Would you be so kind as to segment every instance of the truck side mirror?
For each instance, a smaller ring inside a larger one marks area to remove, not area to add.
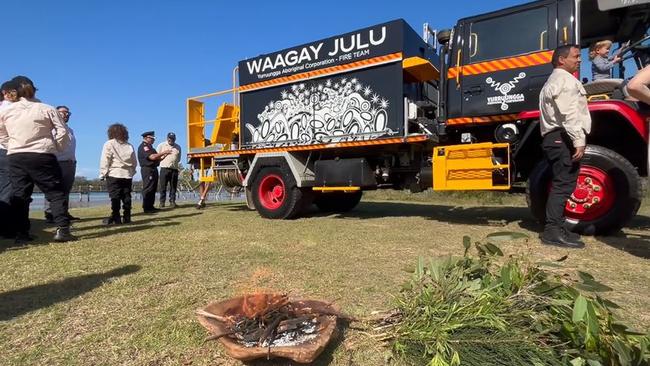
[[[439,31],[437,35],[437,40],[439,44],[447,44],[450,40],[452,31],[449,29],[445,29],[440,31]]]

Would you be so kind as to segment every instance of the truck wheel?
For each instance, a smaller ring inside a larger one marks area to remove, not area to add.
[[[588,146],[582,161],[576,189],[567,202],[565,209],[565,215],[572,225],[572,231],[588,235],[598,235],[611,233],[619,230],[623,227],[637,214],[642,198],[642,184],[641,179],[633,165],[621,155],[609,149],[599,146]],[[548,164],[544,160],[534,168],[530,175],[527,190],[527,199],[529,207],[534,215],[540,222],[545,223],[545,208],[551,184],[552,173]]]
[[[297,185],[290,171],[276,166],[262,168],[256,176],[252,186],[252,195],[254,206],[262,217],[272,219],[290,219],[295,217],[299,212],[302,207],[302,191]]]
[[[320,211],[332,213],[339,213],[348,212],[358,205],[362,197],[362,191],[356,191],[352,193],[337,192],[325,193],[319,193],[314,197],[314,202]]]

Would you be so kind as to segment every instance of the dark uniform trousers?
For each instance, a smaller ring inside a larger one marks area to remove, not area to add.
[[[163,204],[165,202],[167,194],[167,186],[170,185],[170,192],[169,199],[170,203],[175,203],[179,172],[177,169],[167,168],[161,168],[160,173],[160,186],[159,188],[160,200]]]
[[[17,153],[8,155],[10,179],[12,188],[11,206],[16,232],[21,233],[28,233],[30,228],[29,213],[29,206],[35,183],[43,193],[46,199],[51,202],[51,209],[54,220],[58,227],[69,227],[69,221],[67,209],[68,205],[68,197],[65,193],[63,185],[61,169],[55,156],[51,154],[33,153]]]
[[[574,150],[572,141],[566,132],[562,129],[557,129],[548,133],[544,136],[542,145],[545,158],[552,169],[553,178],[551,188],[548,198],[546,208],[546,228],[559,228],[563,226],[565,221],[564,212],[567,201],[575,189],[580,166],[579,162],[572,162],[572,155]]]
[[[13,236],[13,229],[10,222],[11,216],[10,206],[12,194],[9,173],[7,153],[7,149],[0,149],[0,236],[5,236],[9,237]]]
[[[58,161],[61,170],[64,192],[69,196],[70,193],[73,187],[76,173],[76,161],[70,160],[65,161]],[[47,214],[51,214],[50,202],[46,200],[44,204],[44,210]]]
[[[122,205],[124,221],[127,223],[131,221],[131,211],[132,203],[131,199],[132,185],[132,179],[109,177],[106,178],[108,191],[110,200],[111,200],[112,218],[116,220],[120,217],[120,205]]]
[[[143,202],[143,210],[150,210],[154,208],[155,198],[155,194],[157,189],[159,176],[157,167],[150,167],[142,166],[141,170],[143,186],[142,192]]]

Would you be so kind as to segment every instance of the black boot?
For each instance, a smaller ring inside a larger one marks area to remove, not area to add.
[[[122,224],[122,220],[119,214],[119,212],[117,215],[113,215],[103,220],[103,223],[106,225],[117,225]]]
[[[126,211],[125,209],[122,221],[122,223],[126,224],[131,223],[131,211]]]
[[[586,245],[578,239],[580,238],[569,237],[562,228],[556,227],[547,227],[544,231],[541,236],[541,240],[543,244],[569,248],[582,248]]]
[[[32,236],[28,233],[17,233],[15,237],[15,244],[18,245],[24,245],[34,240],[34,237]]]
[[[77,239],[76,237],[71,234],[70,229],[69,227],[58,227],[56,231],[54,238],[54,241],[59,242],[64,242],[73,241]]]

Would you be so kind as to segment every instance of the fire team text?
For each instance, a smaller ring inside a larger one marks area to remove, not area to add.
[[[347,36],[334,39],[329,51],[323,49],[325,42],[321,42],[315,45],[309,45],[297,50],[292,50],[272,56],[268,56],[250,61],[246,62],[247,67],[249,74],[257,74],[258,78],[264,78],[299,71],[305,69],[309,69],[341,61],[350,61],[356,58],[366,56],[370,54],[369,47],[381,45],[386,39],[386,26],[381,26],[380,36],[372,29],[364,33],[358,33]],[[322,51],[327,51],[326,53],[330,58],[321,60]]]

